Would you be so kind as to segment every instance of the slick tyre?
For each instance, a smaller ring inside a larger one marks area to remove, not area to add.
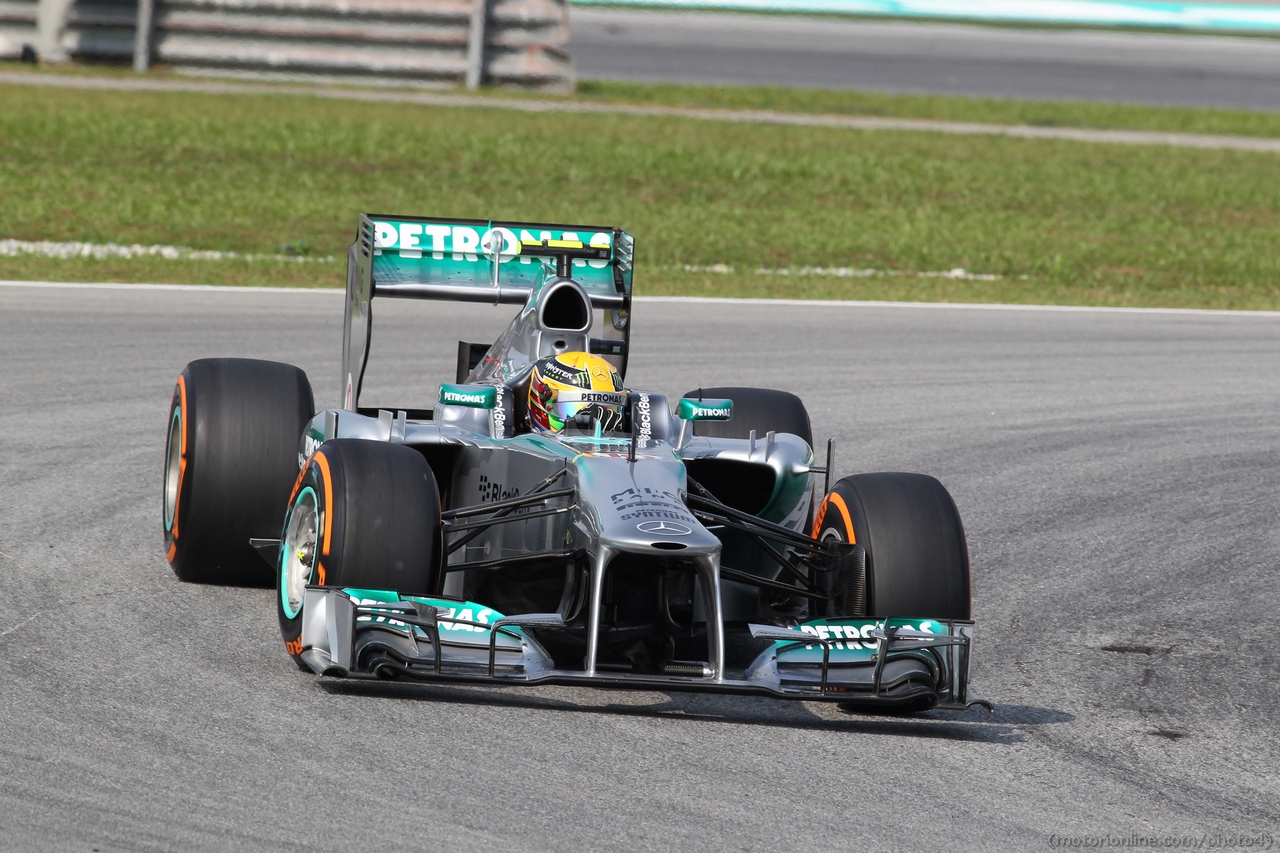
[[[277,613],[286,648],[304,670],[301,636],[305,586],[309,585],[384,590],[410,594],[431,594],[436,590],[441,550],[441,526],[439,496],[432,470],[421,453],[402,445],[356,439],[337,439],[324,443],[307,461],[289,495],[277,565]]]
[[[770,431],[797,435],[813,446],[811,423],[806,409],[800,398],[788,392],[768,389],[737,387],[699,388],[684,395],[685,398],[702,399],[730,398],[733,402],[732,420],[726,421],[696,421],[693,425],[693,434],[699,436],[747,439],[753,430],[761,440]]]
[[[842,478],[818,509],[811,535],[819,539],[832,539],[864,546],[865,555],[867,617],[969,619],[971,614],[970,565],[965,533],[954,500],[938,480],[927,475],[907,473],[871,473]],[[835,613],[839,616],[859,616],[864,614]]]
[[[305,373],[292,365],[248,359],[201,359],[188,364],[177,380],[169,412],[163,491],[162,521],[167,558],[178,578],[190,582],[268,586],[273,580],[271,569],[248,543],[251,538],[276,538],[291,486],[298,473],[298,443],[314,411],[312,391]]]

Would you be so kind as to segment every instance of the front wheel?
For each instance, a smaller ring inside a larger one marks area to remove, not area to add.
[[[865,616],[869,618],[908,618],[969,619],[971,614],[970,563],[965,533],[956,505],[943,485],[931,476],[909,473],[871,473],[842,478],[818,509],[812,536],[862,545],[865,551],[866,613],[833,613],[837,616]]]
[[[299,658],[304,650],[301,637],[305,587],[309,585],[396,591],[403,594],[430,594],[435,592],[439,576],[441,518],[436,478],[422,453],[402,445],[356,439],[339,439],[326,442],[307,460],[289,498],[277,564],[277,613],[286,650],[306,669]]]

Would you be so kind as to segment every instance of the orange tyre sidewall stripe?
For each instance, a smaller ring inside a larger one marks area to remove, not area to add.
[[[828,498],[838,509],[843,519],[848,536],[848,544],[856,544],[856,534],[851,520],[851,516],[844,500],[838,493],[833,491]]]
[[[322,452],[318,451],[312,456],[321,472],[324,488],[324,500],[325,504],[323,545],[322,554],[327,556],[330,550],[332,527],[332,491],[331,475],[328,460]]]

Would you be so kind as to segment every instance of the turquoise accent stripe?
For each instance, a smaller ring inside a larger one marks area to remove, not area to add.
[[[288,563],[287,541],[282,540],[279,553],[279,567],[280,581],[278,585],[282,609],[288,619],[296,619],[301,611],[301,607],[296,609],[291,608],[288,600],[286,571]],[[293,506],[300,504],[305,496],[310,494],[312,503],[319,509],[318,499],[313,489],[309,486],[303,488],[295,499]],[[308,578],[308,584],[315,575],[314,564]],[[286,536],[288,527],[286,522]],[[314,559],[318,560],[318,553]],[[319,519],[319,511],[316,518]]]
[[[1280,4],[1253,5],[1158,2],[1151,0],[796,0],[792,3],[773,0],[572,0],[576,5],[593,6],[625,5],[677,8],[806,13],[824,13],[1036,23],[1128,26],[1238,31],[1280,32]]]

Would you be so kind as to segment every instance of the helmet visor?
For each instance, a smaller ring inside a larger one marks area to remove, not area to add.
[[[603,430],[615,430],[621,427],[626,395],[621,393],[592,391],[565,391],[560,392],[548,410],[548,420],[553,430],[560,431],[575,426],[594,428],[597,421]]]

